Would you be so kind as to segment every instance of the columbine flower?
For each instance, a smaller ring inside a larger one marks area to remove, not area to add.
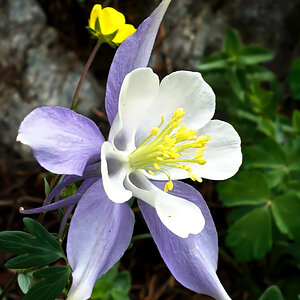
[[[186,238],[190,234],[198,234],[204,228],[204,219],[198,206],[182,198],[176,197],[167,192],[173,189],[173,180],[188,178],[201,182],[203,178],[215,179],[219,180],[228,178],[236,173],[241,163],[240,139],[233,127],[225,122],[215,120],[211,121],[215,108],[215,97],[213,91],[204,81],[199,73],[184,71],[175,72],[163,79],[160,85],[158,77],[149,67],[135,70],[126,76],[121,89],[119,101],[119,111],[112,125],[108,141],[103,143],[101,151],[101,170],[104,189],[109,199],[117,203],[122,203],[134,196],[144,201],[155,209],[162,223],[172,232],[182,238]],[[165,180],[164,192],[155,186],[153,180]]]
[[[89,24],[88,29],[94,37],[100,40],[101,42],[110,44],[112,46],[120,45],[126,38],[133,34],[136,30],[133,25],[125,23],[125,19],[124,15],[113,8],[109,7],[103,8],[100,4],[96,4],[93,8],[90,15]]]
[[[67,174],[48,196],[43,207],[26,211],[23,213],[35,213],[67,206],[69,214],[73,205],[77,204],[70,226],[67,243],[67,254],[72,271],[73,282],[68,295],[69,300],[89,299],[95,282],[120,259],[130,243],[134,222],[133,212],[125,202],[133,195],[137,197],[139,206],[161,255],[175,278],[189,289],[209,295],[219,300],[230,299],[216,275],[218,252],[217,234],[211,215],[201,195],[190,186],[177,180],[189,177],[200,182],[202,178],[223,179],[230,177],[237,171],[241,162],[240,139],[233,127],[223,121],[211,120],[214,113],[215,101],[213,92],[198,73],[182,71],[167,76],[160,84],[157,76],[148,68],[136,69],[147,65],[157,30],[170,1],[164,0],[160,5],[118,49],[111,67],[107,84],[106,107],[108,117],[112,125],[107,143],[97,127],[91,120],[68,109],[59,107],[38,107],[24,119],[19,130],[18,140],[32,148],[35,156],[42,166],[54,173]],[[76,194],[51,204],[52,199],[57,200],[63,188],[72,183],[84,180]]]

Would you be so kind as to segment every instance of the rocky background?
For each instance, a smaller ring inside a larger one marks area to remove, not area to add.
[[[88,0],[83,1],[39,0],[0,0],[0,129],[1,157],[18,153],[26,156],[30,155],[28,150],[15,142],[18,127],[24,116],[34,108],[43,105],[53,105],[70,106],[73,94],[85,62],[93,45],[85,28],[90,9],[96,1]],[[179,69],[197,70],[197,65],[204,56],[221,47],[225,31],[230,26],[236,27],[246,44],[254,43],[266,46],[274,50],[277,56],[269,65],[279,76],[285,73],[291,60],[299,51],[299,40],[300,28],[299,23],[300,1],[270,0],[256,0],[252,1],[242,0],[216,0],[212,1],[196,0],[174,0],[171,4],[163,23],[150,64],[154,69],[163,74]],[[104,96],[105,82],[114,51],[104,45],[94,63],[91,74],[85,81],[80,94],[82,101],[79,112],[91,115],[91,108],[102,108]],[[133,0],[125,2],[117,1],[102,1],[102,3],[111,5],[124,12],[128,20],[136,26],[144,19],[155,6],[158,1],[144,1]]]

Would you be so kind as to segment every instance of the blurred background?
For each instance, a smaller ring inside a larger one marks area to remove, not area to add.
[[[233,300],[275,299],[298,300],[300,293],[300,181],[300,57],[300,0],[268,0],[173,0],[167,12],[157,37],[150,63],[151,67],[162,77],[171,72],[181,69],[199,71],[212,86],[217,96],[217,111],[215,117],[234,124],[242,139],[244,162],[239,174],[232,179],[219,183],[206,180],[201,184],[193,184],[202,194],[210,207],[219,235],[220,252],[218,276]],[[44,176],[51,182],[52,175],[43,170],[34,160],[30,150],[15,141],[19,125],[25,116],[35,107],[45,105],[57,105],[70,107],[75,89],[86,61],[95,43],[86,29],[91,9],[95,3],[116,8],[126,16],[127,21],[136,27],[150,14],[160,1],[156,0],[99,1],[89,0],[0,0],[0,226],[0,230],[23,230],[22,216],[18,212],[20,205],[27,208],[39,206],[44,198]],[[134,240],[132,248],[122,258],[119,268],[121,272],[129,271],[131,275],[127,281],[126,293],[130,299],[155,300],[200,300],[209,298],[189,291],[176,282],[162,260],[151,238]],[[108,133],[109,125],[105,116],[104,101],[106,79],[115,50],[106,45],[102,45],[80,92],[81,103],[78,108],[79,112],[92,118],[104,133]],[[4,287],[15,271],[4,268],[4,263],[14,255],[0,252],[0,287]],[[47,216],[43,224],[50,232],[57,232],[59,225],[59,214],[51,211]],[[137,217],[136,234],[148,233],[147,228],[135,207]],[[6,299],[22,299],[22,292],[16,283],[8,294]],[[270,292],[265,290],[274,285]],[[113,281],[108,284],[113,289]]]

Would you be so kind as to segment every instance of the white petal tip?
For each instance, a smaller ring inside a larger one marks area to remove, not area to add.
[[[176,235],[182,238],[188,238],[189,234],[199,234],[203,229],[205,225],[205,220],[199,207],[196,205],[184,199],[175,197],[171,200],[177,200],[177,204],[172,206],[172,203],[164,203],[164,201],[158,201],[156,208],[158,215],[165,226],[172,232]],[[170,206],[167,205],[170,204]]]

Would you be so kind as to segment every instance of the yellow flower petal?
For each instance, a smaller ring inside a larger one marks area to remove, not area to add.
[[[90,15],[89,23],[89,27],[94,30],[95,30],[95,25],[96,19],[100,17],[101,9],[102,11],[102,6],[99,4],[95,4],[97,5],[94,5]]]
[[[129,24],[125,24],[121,27],[120,27],[116,35],[112,41],[117,44],[118,44],[122,43],[125,39],[134,33],[135,33],[136,30],[133,25]]]
[[[102,34],[104,35],[108,35],[113,33],[125,24],[125,19],[124,15],[113,8],[109,7],[105,7],[101,12],[99,22],[100,20],[100,25]]]

